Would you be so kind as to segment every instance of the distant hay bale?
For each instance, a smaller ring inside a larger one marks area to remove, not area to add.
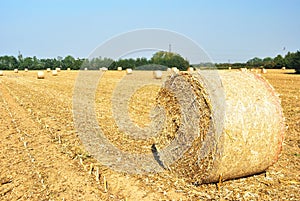
[[[4,74],[2,70],[0,70],[0,76],[3,76]]]
[[[102,71],[107,71],[109,69],[107,67],[103,67],[99,69]]]
[[[132,72],[133,72],[131,68],[127,68],[126,71],[127,74],[132,74]]]
[[[47,72],[51,72],[51,69],[49,68],[46,69]]]
[[[37,79],[44,79],[45,77],[44,72],[42,71],[38,71],[37,74]]]
[[[87,69],[89,68],[84,68],[85,71],[89,70]]]
[[[280,69],[285,70],[286,70],[286,67],[283,67]]]
[[[52,76],[57,76],[58,75],[58,71],[57,70],[53,70],[52,72]]]
[[[262,67],[261,72],[263,74],[267,73],[267,71],[264,67],[263,69]]]
[[[171,72],[171,68],[167,68],[167,72]]]
[[[153,78],[156,79],[162,79],[162,71],[158,70],[154,71],[153,72]]]
[[[180,72],[178,68],[176,67],[172,67],[171,70],[173,74],[178,74]]]
[[[56,71],[59,72],[61,71],[61,68],[56,68]]]
[[[118,71],[122,71],[122,67],[117,67],[117,69]]]
[[[194,68],[192,67],[190,67],[186,70],[189,72],[193,72],[194,70]]]
[[[228,70],[231,70],[233,68],[229,67],[228,66]]]
[[[169,158],[164,155],[166,153],[159,153],[161,162],[168,169],[170,173],[189,182],[200,184],[215,182],[247,176],[262,172],[277,161],[281,150],[285,127],[283,113],[278,96],[271,85],[261,77],[254,74],[235,71],[219,71],[220,78],[220,82],[216,82],[215,75],[207,74],[203,71],[196,74],[182,73],[169,77],[165,84],[161,89],[156,99],[158,105],[164,106],[165,112],[173,120],[169,123],[164,123],[164,128],[169,128],[173,126],[175,129],[160,133],[160,139],[171,142],[177,140],[180,146],[190,143],[190,146],[177,161],[168,163]],[[181,129],[182,122],[193,125]],[[156,118],[154,122],[164,122],[164,119]],[[224,99],[216,92],[222,90]],[[172,153],[179,150],[177,145]],[[158,147],[157,150],[161,150],[165,147]],[[157,146],[164,143],[158,141]],[[194,112],[197,116],[191,116]],[[192,142],[186,141],[192,138]],[[175,98],[172,94],[177,94]],[[185,118],[181,118],[184,113]],[[224,113],[220,113],[223,109]]]
[[[247,72],[247,68],[240,68],[240,71],[243,72]]]
[[[28,72],[28,68],[25,68],[24,71],[27,72]]]
[[[18,73],[18,69],[14,69],[14,73]]]
[[[68,68],[67,67],[67,71],[70,71],[72,69]]]

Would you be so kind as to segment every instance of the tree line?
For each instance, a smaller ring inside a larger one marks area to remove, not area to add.
[[[130,68],[134,69],[139,68],[144,70],[156,68],[176,67],[181,70],[185,70],[190,66],[189,62],[182,57],[178,53],[160,51],[154,54],[150,59],[144,58],[139,58],[133,59],[133,58],[114,60],[110,58],[104,58],[100,57],[91,59],[87,59],[75,58],[69,55],[64,58],[60,57],[55,58],[39,59],[36,57],[28,57],[24,58],[20,53],[16,59],[14,56],[0,56],[0,70],[11,70],[16,69],[23,70],[26,68],[32,70],[41,70],[49,68],[53,69],[58,68],[65,70],[68,68],[76,70],[87,68],[90,70],[98,70],[103,67],[106,67],[112,70],[116,70],[120,65],[123,69]]]
[[[259,68],[276,69],[280,69],[284,67],[288,69],[294,69],[297,71],[296,72],[300,73],[300,51],[296,51],[298,52],[288,52],[285,56],[279,55],[273,58],[270,57],[262,58],[255,57],[249,60],[245,63],[234,63],[232,64],[228,63],[224,63],[217,64],[215,65],[219,68],[228,68],[229,66],[233,68],[239,68],[243,67],[252,68]]]
[[[63,57],[40,59],[36,57],[23,57],[20,53],[17,58],[13,56],[0,56],[0,70],[11,70],[16,69],[23,70],[26,68],[32,70],[42,70],[48,68],[52,69],[59,68],[63,70],[69,68],[76,70],[87,68],[91,70],[98,70],[103,67],[106,67],[112,70],[116,70],[119,66],[124,69],[128,68],[146,70],[160,69],[163,70],[168,67],[176,67],[180,70],[185,70],[190,66],[192,66],[188,61],[178,54],[172,52],[158,51],[150,59],[144,58],[135,58],[137,59],[130,58],[115,60],[108,58],[104,58],[100,57],[91,59],[79,58],[76,59],[69,55],[64,58]],[[195,67],[205,66],[206,67],[211,67],[215,66],[220,69],[229,67],[236,68],[246,67],[249,68],[273,68],[278,69],[284,67],[292,69],[296,69],[296,72],[300,73],[300,51],[298,51],[293,53],[289,51],[284,57],[278,54],[275,58],[267,57],[262,59],[257,57],[251,59],[244,63],[220,63],[216,64],[212,63],[205,63],[193,65]]]

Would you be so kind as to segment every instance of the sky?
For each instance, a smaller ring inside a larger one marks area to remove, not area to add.
[[[20,51],[23,56],[36,56],[40,58],[53,58],[70,55],[76,58],[87,58],[98,46],[118,36],[136,30],[152,28],[166,30],[179,34],[193,41],[206,52],[213,62],[219,63],[224,62],[245,62],[254,57],[274,57],[279,54],[284,55],[289,51],[294,52],[300,49],[300,1],[296,0],[209,0],[205,1],[177,0],[153,0],[149,1],[133,0],[121,1],[111,0],[107,1],[91,0],[1,0],[0,5],[0,56],[5,55],[17,56]],[[139,56],[149,56],[149,51],[142,52]],[[172,51],[176,52],[176,42],[172,47]],[[165,50],[169,50],[169,44],[165,43]],[[185,55],[189,60],[189,52]],[[156,38],[149,38],[150,42]]]

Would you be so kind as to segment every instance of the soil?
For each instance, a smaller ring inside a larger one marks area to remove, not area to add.
[[[158,174],[134,175],[115,171],[101,164],[86,151],[73,125],[72,100],[74,85],[78,71],[60,71],[57,77],[45,72],[45,79],[36,79],[37,72],[33,71],[15,73],[11,71],[4,71],[4,76],[0,77],[0,178],[0,200],[300,200],[300,100],[300,75],[293,74],[293,70],[269,70],[263,76],[272,84],[281,97],[287,128],[283,145],[283,150],[278,161],[263,173],[243,178],[216,183],[199,185],[184,182],[181,178],[171,177],[167,174],[162,173]],[[106,71],[107,84],[116,82],[124,76],[126,72]],[[135,119],[136,123],[143,121],[143,116]],[[141,102],[132,100],[132,104],[141,104]],[[145,105],[139,108],[150,109]],[[110,96],[108,93],[102,96]],[[105,122],[109,126],[111,122]],[[108,102],[107,107],[111,106]]]

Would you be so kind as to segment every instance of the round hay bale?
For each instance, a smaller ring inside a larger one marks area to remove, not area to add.
[[[228,66],[228,70],[231,70],[233,68],[229,67]]]
[[[167,68],[167,72],[171,72],[171,68]]]
[[[53,70],[52,72],[52,76],[57,76],[58,75],[58,71],[57,70]]]
[[[67,67],[67,71],[70,71],[72,69],[68,68]]]
[[[117,67],[117,69],[118,71],[122,71],[122,67]]]
[[[286,67],[283,67],[280,69],[285,70],[286,70]]]
[[[263,68],[261,70],[262,75],[263,74],[267,73],[267,70]]]
[[[172,67],[171,70],[172,74],[178,74],[180,72],[178,68],[176,67]]]
[[[127,74],[132,74],[132,69],[131,68],[127,68],[126,71]]]
[[[56,68],[56,71],[59,72],[61,71],[61,68]]]
[[[89,68],[84,68],[85,71],[89,70],[87,69]]]
[[[14,73],[18,73],[18,69],[14,69]]]
[[[51,69],[49,68],[46,69],[47,72],[51,72]]]
[[[240,68],[240,71],[243,72],[247,72],[247,68]]]
[[[38,71],[37,74],[37,79],[44,79],[45,77],[44,72],[42,71]]]
[[[192,67],[190,67],[186,70],[189,72],[193,72],[194,70],[194,68]]]
[[[109,69],[107,67],[103,67],[99,69],[102,71],[107,71]]]
[[[153,72],[153,78],[156,79],[162,79],[162,71],[158,70],[154,71]]]
[[[3,76],[4,74],[2,70],[0,70],[0,76]]]
[[[25,68],[24,71],[27,72],[28,72],[28,68]]]
[[[162,105],[168,114],[174,119],[171,124],[164,126],[169,127],[175,126],[176,129],[160,133],[160,139],[172,141],[177,140],[183,145],[190,144],[189,148],[183,153],[179,159],[172,163],[168,164],[168,156],[160,155],[161,163],[165,165],[170,172],[188,181],[199,184],[204,183],[218,182],[220,179],[225,180],[247,176],[262,172],[277,161],[281,150],[285,127],[283,114],[279,98],[270,84],[260,76],[254,74],[235,71],[219,71],[220,82],[216,82],[215,74],[202,72],[194,74],[186,73],[182,73],[169,77],[165,84],[161,89],[156,100],[158,105]],[[195,121],[197,126],[181,130],[182,121],[187,122]],[[187,140],[190,136],[181,135],[185,132],[186,134],[195,132],[192,141]],[[190,105],[185,113],[178,108]],[[198,112],[197,118],[188,115],[194,111]],[[224,91],[223,100],[216,91]],[[157,149],[162,151],[163,147],[159,147],[160,141],[156,145]],[[170,98],[170,93],[175,94],[176,98]],[[186,119],[181,120],[182,114],[185,114]],[[161,122],[163,119],[156,119],[154,121]],[[189,91],[194,92],[193,96],[190,95]]]

